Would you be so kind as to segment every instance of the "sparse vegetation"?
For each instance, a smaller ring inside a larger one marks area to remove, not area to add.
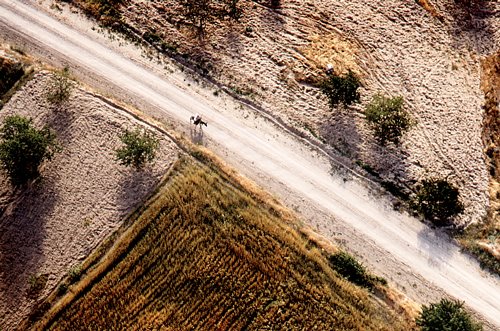
[[[355,284],[369,289],[373,289],[376,284],[380,283],[385,285],[387,283],[385,279],[371,275],[367,272],[365,267],[350,255],[345,252],[337,252],[339,253],[332,254],[329,258],[332,268],[335,270],[343,277]]]
[[[275,9],[280,7],[281,3],[281,1],[279,0],[270,0],[270,4],[272,8],[276,8]]]
[[[217,175],[204,166],[184,160],[178,167],[166,186],[136,220],[109,253],[102,267],[98,266],[95,270],[102,270],[83,282],[85,287],[78,288],[78,283],[72,290],[76,299],[65,301],[68,306],[58,306],[59,312],[50,312],[55,320],[47,316],[48,325],[39,327],[51,330],[86,329],[90,327],[99,329],[168,328],[183,330],[200,328],[209,330],[246,329],[330,329],[332,325],[340,329],[395,330],[409,328],[394,313],[371,301],[367,292],[340,280],[335,274],[320,250],[306,245],[306,239],[284,223],[289,216],[256,197],[236,189],[241,186],[224,175]]]
[[[227,17],[237,20],[241,17],[242,12],[238,5],[239,0],[225,0],[221,1],[207,0],[180,0],[180,4],[182,5],[184,17],[191,23],[191,25],[197,29],[197,33],[201,38],[205,32],[207,24],[215,21],[215,20]]]
[[[414,209],[435,224],[439,226],[447,225],[452,217],[461,213],[464,209],[462,204],[459,199],[459,193],[458,188],[455,187],[446,180],[442,179],[430,179],[426,180],[423,180],[420,184],[413,202]]]
[[[8,117],[4,119],[3,125],[0,129],[0,166],[6,171],[14,185],[18,186],[38,177],[40,164],[45,160],[50,160],[53,156],[60,148],[56,141],[55,135],[47,126],[40,130],[36,129],[32,124],[32,120],[18,115]]]
[[[482,326],[473,320],[463,307],[463,303],[456,301],[451,301],[447,299],[443,299],[438,303],[433,303],[428,306],[423,306],[422,311],[416,321],[418,326],[420,326],[422,331],[442,331],[446,330],[455,331],[477,331],[482,330]]]
[[[135,167],[137,169],[143,168],[146,163],[154,160],[156,152],[159,146],[159,142],[150,134],[145,131],[141,133],[141,130],[137,129],[133,131],[126,130],[120,137],[121,141],[125,145],[116,151],[116,155],[117,159],[122,165]]]
[[[56,104],[60,104],[68,100],[70,96],[73,87],[73,83],[69,77],[69,69],[70,68],[66,67],[59,71],[56,71],[49,82],[47,90],[47,100],[52,103]]]
[[[113,24],[121,21],[121,14],[117,7],[122,4],[123,4],[123,0],[82,0],[84,1],[79,1],[86,12],[99,20],[103,25],[108,26],[112,26]],[[73,1],[75,0],[68,0]]]
[[[68,276],[71,282],[75,282],[76,281],[80,278],[81,274],[81,266],[79,265],[73,265],[68,271]]]
[[[398,144],[402,135],[410,129],[415,124],[408,113],[404,108],[404,101],[402,97],[397,97],[389,98],[379,94],[376,94],[366,108],[365,113],[366,119],[372,129],[377,140],[384,146],[387,142]]]
[[[355,74],[355,73],[349,70],[347,74],[341,76],[337,75],[328,75],[319,85],[320,89],[327,97],[332,108],[336,107],[340,102],[345,106],[351,105],[351,104],[360,100],[360,95],[357,89],[361,86],[359,78]]]
[[[42,292],[45,287],[48,280],[48,275],[44,274],[35,274],[30,276],[28,281],[29,285],[27,295],[31,297],[36,297]]]
[[[68,289],[68,285],[64,282],[60,284],[57,288],[57,295],[60,296],[64,295],[66,293]]]

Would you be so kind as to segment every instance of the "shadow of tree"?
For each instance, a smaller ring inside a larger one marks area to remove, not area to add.
[[[331,112],[328,116],[322,123],[319,128],[321,137],[324,137],[326,143],[333,148],[343,157],[351,159],[357,159],[359,156],[359,148],[363,143],[363,138],[359,135],[355,115],[348,109],[343,109],[337,108]]]
[[[24,291],[28,285],[29,277],[36,274],[44,258],[42,248],[45,235],[45,223],[51,217],[58,199],[58,195],[55,189],[54,181],[39,178],[25,187],[15,191],[11,202],[0,217],[0,301],[7,304],[6,311],[16,310],[23,297],[28,294]]]
[[[467,0],[461,1],[450,1],[448,5],[445,9],[453,18],[452,24],[455,41],[457,47],[471,46],[478,54],[486,54],[495,50],[499,47],[498,38],[500,35],[497,27],[493,26],[492,21],[497,20],[500,14],[500,2],[496,1],[478,0],[467,1]]]
[[[442,263],[448,261],[453,255],[453,253],[451,245],[446,238],[447,234],[443,230],[439,229],[435,229],[428,226],[424,226],[418,233],[417,237],[418,239],[418,245],[419,249],[425,252],[428,257],[427,261],[430,266],[437,268],[439,268]]]
[[[121,211],[128,212],[138,207],[142,202],[142,200],[138,201],[133,197],[145,197],[151,192],[157,180],[151,170],[149,165],[147,165],[142,169],[138,170],[130,167],[125,169],[122,173],[116,201],[119,210]]]

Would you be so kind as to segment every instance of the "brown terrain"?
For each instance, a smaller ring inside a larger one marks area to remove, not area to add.
[[[69,100],[61,106],[54,106],[46,101],[46,85],[50,75],[43,70],[18,91],[0,111],[0,121],[13,113],[33,118],[35,126],[49,125],[56,133],[63,150],[51,161],[43,165],[41,171],[42,177],[23,189],[13,189],[4,174],[0,175],[0,323],[3,328],[11,329],[27,316],[37,299],[45,297],[68,272],[76,267],[107,237],[120,226],[122,220],[153,192],[165,172],[176,159],[178,151],[177,146],[143,122],[81,87],[75,88]],[[123,130],[143,127],[152,132],[160,139],[160,149],[155,163],[140,172],[120,165],[115,159],[114,151],[120,144],[119,135]],[[36,278],[43,284],[33,292],[33,283]]]

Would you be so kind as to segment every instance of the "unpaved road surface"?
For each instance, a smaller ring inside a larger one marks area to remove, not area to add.
[[[460,253],[456,245],[411,217],[394,212],[383,199],[374,199],[361,180],[345,181],[330,172],[332,159],[312,150],[280,128],[244,109],[227,110],[202,91],[195,88],[180,88],[181,84],[173,78],[168,80],[113,50],[97,38],[61,23],[36,8],[17,1],[0,0],[0,35],[7,40],[23,41],[28,49],[49,60],[68,64],[83,77],[90,77],[104,86],[113,87],[117,97],[136,101],[156,116],[162,116],[171,121],[185,124],[192,113],[200,112],[210,124],[203,132],[192,132],[192,138],[211,146],[226,160],[288,203],[295,205],[296,209],[307,217],[307,223],[328,239],[335,240],[342,228],[345,244],[361,255],[369,264],[416,300],[422,302],[434,301],[444,293],[465,301],[468,306],[483,316],[491,329],[500,328],[500,284],[498,279],[482,272],[476,263]]]

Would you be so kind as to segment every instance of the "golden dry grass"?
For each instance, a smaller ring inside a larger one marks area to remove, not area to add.
[[[358,49],[357,45],[348,41],[338,33],[331,33],[327,35],[311,35],[309,44],[301,49],[300,50],[302,54],[306,59],[307,67],[319,69],[319,73],[322,73],[327,64],[332,64],[334,67],[334,71],[338,74],[344,74],[351,70],[358,75],[362,75],[362,70],[358,64]]]
[[[218,330],[233,329],[320,329],[388,330],[408,328],[390,310],[379,304],[375,304],[368,293],[336,276],[319,250],[308,244],[308,240],[280,220],[281,212],[253,195],[241,190],[239,183],[200,164],[186,161],[181,164],[157,197],[115,245],[116,249],[105,260],[107,267],[96,273],[73,300],[68,300],[48,325],[50,330],[107,329],[173,329],[177,330],[194,329]]]

